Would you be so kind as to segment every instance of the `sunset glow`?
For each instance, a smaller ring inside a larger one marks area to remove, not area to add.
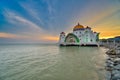
[[[2,0],[0,3],[0,41],[1,43],[6,41],[6,42],[10,40],[8,39],[12,39],[16,41],[17,42],[22,41],[22,42],[26,41],[41,42],[58,42],[59,38],[59,34],[63,31],[69,33],[78,22],[82,25],[86,27],[87,26],[91,27],[93,30],[100,33],[100,39],[105,38],[109,38],[117,36],[120,36],[120,1],[118,0],[98,0],[100,1],[92,0],[93,1],[87,0],[41,0],[36,0],[38,1],[31,0],[33,1],[25,0],[18,0],[20,1],[12,0],[13,1],[6,0]]]

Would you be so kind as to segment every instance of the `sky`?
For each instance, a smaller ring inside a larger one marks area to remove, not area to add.
[[[59,39],[59,33],[63,31],[67,33],[72,32],[73,27],[79,22],[82,25],[86,27],[87,26],[91,27],[94,30],[92,31],[100,32],[100,38],[108,38],[116,36],[120,36],[120,0],[0,0],[0,43],[19,42],[24,43],[38,42],[42,43],[57,42]]]

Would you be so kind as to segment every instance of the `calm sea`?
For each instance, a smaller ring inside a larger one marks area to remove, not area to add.
[[[104,68],[105,62],[106,57],[105,52],[106,49],[102,48],[92,47],[60,47],[56,45],[19,45],[15,44],[13,45],[0,45],[0,80],[105,80],[105,72]]]

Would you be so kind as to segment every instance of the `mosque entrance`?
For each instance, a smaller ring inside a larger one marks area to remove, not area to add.
[[[66,37],[65,41],[66,43],[71,44],[79,43],[79,40],[76,35],[75,35],[71,33],[69,33]]]

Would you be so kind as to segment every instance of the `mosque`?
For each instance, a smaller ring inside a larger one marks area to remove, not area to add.
[[[92,30],[91,29],[91,28],[87,26],[87,27],[82,26],[84,25],[80,25],[79,23],[73,28],[73,32],[72,33],[68,33],[66,36],[65,32],[61,32],[60,34],[59,41],[59,45],[62,46],[77,46],[75,45],[80,46],[98,46],[99,37],[99,33],[95,32]]]

